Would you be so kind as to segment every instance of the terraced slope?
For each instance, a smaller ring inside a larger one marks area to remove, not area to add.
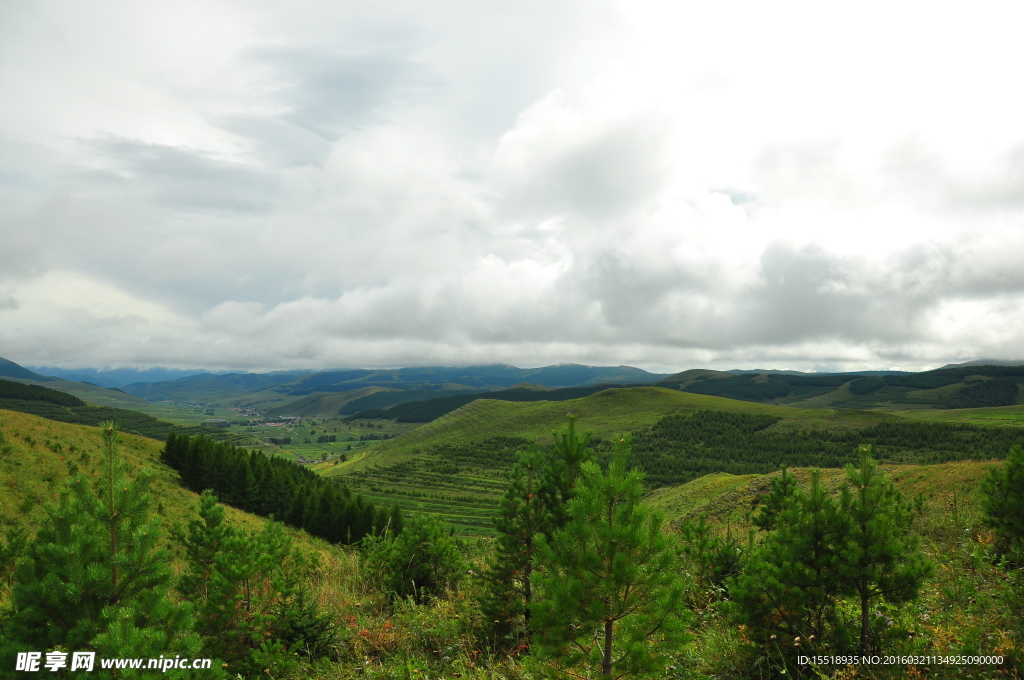
[[[564,402],[506,402],[478,400],[446,416],[371,449],[355,460],[323,468],[323,475],[342,474],[355,490],[381,502],[397,502],[408,510],[440,514],[467,533],[486,532],[518,450],[534,439],[542,446],[551,442],[551,432],[563,428],[567,413],[577,413],[579,429],[593,429],[596,454],[600,460],[611,447],[611,438],[620,433],[634,432],[634,463],[647,472],[650,487],[677,485],[701,477],[704,484],[716,488],[732,475],[763,475],[776,470],[781,463],[838,469],[855,460],[858,445],[874,445],[876,457],[889,463],[923,464],[971,459],[1004,457],[1012,444],[1024,442],[1024,428],[981,428],[913,420],[879,412],[807,410],[723,399],[656,388],[612,389],[583,399]]]
[[[543,446],[552,443],[552,432],[562,430],[569,412],[577,415],[580,429],[591,429],[597,442],[610,440],[615,435],[652,426],[666,415],[691,413],[703,409],[783,417],[775,428],[823,427],[835,430],[858,429],[890,418],[883,414],[855,412],[810,411],[690,394],[652,386],[628,389],[611,389],[580,399],[558,402],[510,402],[479,399],[441,418],[379,445],[340,465],[323,466],[322,473],[329,476],[343,475],[354,490],[372,499],[398,503],[408,510],[440,514],[467,533],[489,533],[492,515],[505,486],[506,476],[515,459],[515,451],[533,439]]]

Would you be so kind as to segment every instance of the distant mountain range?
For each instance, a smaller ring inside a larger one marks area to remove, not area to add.
[[[1024,373],[1014,367],[1024,363],[1001,360],[976,360],[921,373],[894,371],[861,371],[841,373],[810,373],[773,369],[736,369],[725,371],[690,369],[673,375],[653,373],[629,366],[591,366],[568,364],[526,369],[504,364],[463,367],[413,367],[393,369],[343,369],[318,372],[299,370],[258,373],[219,373],[173,369],[64,370],[42,367],[35,371],[0,358],[0,377],[43,383],[70,392],[83,389],[81,383],[120,389],[125,393],[153,401],[246,400],[284,415],[314,413],[325,415],[352,415],[370,410],[391,416],[395,407],[433,413],[465,402],[469,396],[515,400],[558,399],[561,395],[531,395],[529,391],[573,390],[632,385],[649,385],[741,400],[817,407],[870,408],[926,407],[956,408],[1017,403]],[[976,384],[979,378],[989,379],[988,384]],[[125,382],[140,377],[149,379]]]
[[[141,382],[156,382],[172,380],[199,374],[222,374],[227,372],[210,372],[203,369],[190,370],[159,368],[161,367],[143,369],[129,368],[124,368],[101,370],[90,368],[68,369],[46,366],[30,366],[31,371],[46,376],[56,377],[61,379],[88,383],[104,387],[114,387],[119,388],[129,384]]]

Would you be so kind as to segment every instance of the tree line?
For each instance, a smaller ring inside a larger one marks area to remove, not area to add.
[[[269,457],[260,452],[243,449],[202,436],[192,437],[170,433],[162,455],[163,462],[180,473],[182,486],[197,492],[211,490],[225,503],[244,511],[267,517],[271,517],[333,543],[355,543],[367,535],[381,532],[388,527],[397,532],[401,530],[403,518],[397,506],[386,509],[366,500],[341,483],[327,480],[309,470],[283,458]]]
[[[907,375],[864,376],[848,375],[816,376],[800,376],[780,374],[747,374],[726,378],[701,377],[685,387],[683,391],[746,401],[765,402],[785,398],[804,399],[825,394],[844,384],[849,383],[849,390],[855,398],[849,405],[869,405],[882,401],[893,401],[928,404],[942,408],[977,408],[1013,405],[1020,390],[1017,383],[1024,377],[1024,366],[975,366],[939,370]],[[910,390],[930,390],[962,382],[970,376],[982,376],[990,379],[966,384],[949,396],[909,397]]]
[[[858,447],[871,445],[877,458],[886,462],[927,464],[969,459],[981,460],[1002,458],[1012,446],[1024,443],[1024,434],[1017,428],[1000,428],[894,419],[853,431],[837,431],[815,428],[781,430],[771,427],[782,420],[776,416],[700,410],[688,415],[665,416],[653,426],[632,432],[634,462],[646,472],[649,487],[683,483],[712,472],[726,472],[732,474],[762,474],[776,470],[783,464],[798,467],[839,468],[856,461]],[[606,443],[598,449],[610,450],[610,444]]]

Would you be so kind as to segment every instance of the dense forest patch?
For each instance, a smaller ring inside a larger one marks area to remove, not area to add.
[[[887,404],[902,404],[945,409],[978,408],[1015,405],[1019,392],[1018,383],[1024,380],[1024,366],[971,366],[918,373],[877,376],[838,375],[818,376],[775,374],[746,374],[725,378],[712,375],[702,376],[681,388],[686,392],[746,401],[792,403],[828,395],[825,399],[845,408],[872,408]],[[847,383],[849,394],[832,393]]]
[[[376,394],[351,402],[342,408],[342,413],[354,413],[348,419],[394,419],[398,422],[407,423],[421,423],[430,422],[459,408],[479,399],[486,399],[511,402],[564,401],[585,397],[608,389],[629,387],[629,385],[617,385],[601,384],[591,386],[544,390],[518,388],[489,392],[455,395],[419,401],[411,401],[384,408],[370,408],[358,412],[352,411],[380,401],[397,400],[399,396]]]
[[[653,487],[683,483],[709,473],[724,472],[736,475],[761,474],[773,471],[783,464],[793,467],[838,468],[855,461],[858,447],[871,444],[879,461],[924,464],[973,459],[984,460],[1004,458],[1012,445],[1024,442],[1024,431],[1011,428],[989,428],[967,425],[891,420],[857,430],[839,431],[822,428],[773,428],[781,419],[774,416],[698,410],[690,415],[669,415],[653,426],[633,433],[634,463],[647,472],[647,483]]]

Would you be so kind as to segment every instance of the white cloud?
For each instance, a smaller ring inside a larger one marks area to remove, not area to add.
[[[494,362],[528,365],[572,361],[677,369],[695,365],[817,368],[924,367],[959,359],[1024,356],[1024,280],[1018,264],[1024,248],[1024,102],[1010,84],[1024,49],[1014,33],[1022,12],[1012,3],[991,3],[956,12],[916,3],[859,5],[855,11],[813,3],[511,3],[485,6],[467,2],[279,7],[226,1],[85,6],[56,1],[0,6],[0,241],[0,356],[30,364],[145,365],[259,368]]]

